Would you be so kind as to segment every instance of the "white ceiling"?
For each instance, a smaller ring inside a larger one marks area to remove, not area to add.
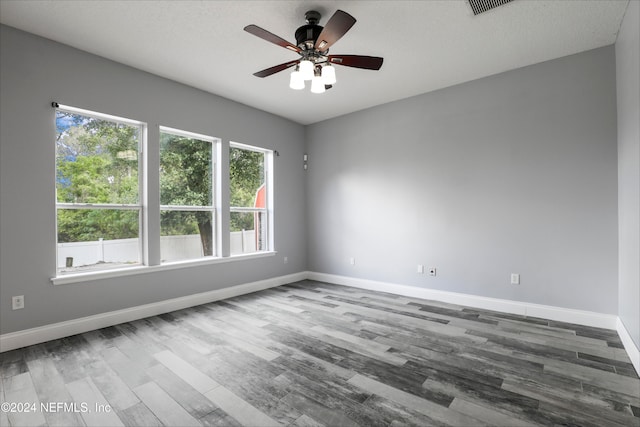
[[[21,0],[0,0],[0,22],[269,112],[303,124],[309,124],[366,108],[513,69],[614,43],[629,0],[518,0],[475,17],[465,0],[420,1],[177,1]],[[353,28],[330,49],[332,54],[356,54],[385,57],[380,72],[336,66],[338,83],[329,91],[320,95],[288,89],[289,70],[262,79],[252,76],[253,72],[297,58],[296,54],[246,33],[243,29],[247,24],[255,24],[295,44],[294,31],[304,23],[304,12],[317,9],[323,15],[320,26],[339,8],[358,19]]]

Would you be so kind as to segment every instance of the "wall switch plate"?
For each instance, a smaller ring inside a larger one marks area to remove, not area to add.
[[[417,273],[420,274],[424,274],[424,265],[419,264],[417,267]]]
[[[428,274],[431,276],[436,276],[436,268],[434,267],[430,267],[428,270]]]
[[[349,260],[350,265],[355,265],[355,258],[353,257],[352,256]]]
[[[23,309],[24,307],[24,295],[19,295],[21,296],[13,296],[12,299],[12,309],[14,310]]]
[[[283,260],[284,264],[287,264],[288,262],[288,257],[285,256]]]
[[[520,275],[516,273],[512,273],[511,276],[511,284],[518,285],[520,284]]]

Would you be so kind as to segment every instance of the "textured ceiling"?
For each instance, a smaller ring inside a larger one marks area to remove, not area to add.
[[[303,124],[309,124],[362,109],[505,71],[614,43],[629,0],[517,0],[475,17],[464,0],[420,1],[117,1],[56,0],[28,1],[0,0],[0,22],[263,110]],[[336,66],[338,82],[330,91],[320,95],[288,89],[289,70],[262,79],[252,76],[253,72],[297,58],[296,54],[242,31],[247,24],[255,24],[293,42],[295,29],[304,24],[304,11],[317,10],[323,14],[320,26],[338,9],[342,9],[358,19],[353,28],[331,48],[331,53],[382,56],[385,60],[380,72]]]

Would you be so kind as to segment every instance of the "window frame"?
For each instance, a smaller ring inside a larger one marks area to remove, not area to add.
[[[265,202],[265,208],[246,207],[234,206],[229,206],[229,215],[232,213],[264,213],[265,217],[266,233],[266,240],[264,249],[252,252],[231,254],[230,257],[241,256],[249,254],[258,254],[266,252],[274,252],[274,246],[273,195],[273,160],[274,150],[264,148],[236,142],[230,141],[229,146],[229,150],[234,149],[239,149],[256,152],[260,153],[264,155],[264,170]]]
[[[165,133],[176,136],[208,142],[210,143],[212,184],[211,193],[211,206],[179,205],[165,205],[159,204],[159,211],[161,215],[163,211],[171,211],[210,212],[212,217],[212,241],[215,246],[212,256],[207,255],[200,257],[169,261],[164,262],[160,259],[160,265],[168,265],[168,264],[219,258],[221,254],[220,241],[218,234],[220,218],[220,208],[217,203],[220,184],[220,179],[218,171],[218,153],[221,142],[220,138],[169,127],[160,125],[158,128],[158,139],[160,140],[161,134]],[[159,143],[158,149],[161,159],[161,148]],[[160,181],[161,172],[159,172],[158,178]],[[162,197],[161,188],[160,190],[160,201]],[[162,232],[160,228],[160,238],[162,238]],[[161,247],[160,254],[162,255]]]
[[[144,168],[147,143],[147,126],[145,122],[85,109],[54,103],[55,115],[60,111],[129,126],[139,128],[137,148],[137,204],[80,203],[58,203],[57,188],[57,178],[54,179],[55,209],[55,235],[56,249],[55,253],[56,265],[56,273],[55,278],[66,278],[80,275],[128,269],[143,266],[146,252],[146,236],[144,232],[146,213],[144,199],[144,178],[147,172]],[[58,265],[59,249],[61,244],[58,240],[58,212],[63,209],[72,210],[125,210],[138,211],[138,262],[127,266],[119,266],[102,270],[62,274]],[[57,150],[56,146],[54,159],[56,178],[58,170]]]
[[[50,279],[53,285],[71,284],[164,271],[271,257],[276,255],[274,240],[274,154],[278,153],[271,149],[239,143],[212,136],[155,124],[151,127],[145,122],[53,102],[53,124],[58,110],[102,120],[107,120],[120,124],[139,127],[137,168],[138,193],[137,204],[115,204],[57,203],[57,179],[53,178],[53,190],[55,217],[55,248],[53,252],[55,274]],[[212,229],[215,251],[214,256],[162,262],[160,252],[161,223],[160,214],[165,207],[174,210],[190,210],[194,206],[160,205],[160,133],[166,131],[177,135],[206,140],[212,142],[212,207],[205,207],[212,210]],[[138,211],[138,263],[118,266],[109,269],[72,272],[61,274],[58,268],[58,209],[117,209]],[[230,159],[228,153],[231,147],[248,150],[264,154],[265,192],[265,208],[241,207],[230,207],[229,185]],[[265,213],[266,239],[263,251],[230,254],[230,214],[232,210],[248,212],[259,211]],[[54,146],[54,171],[57,176],[57,147]],[[54,140],[56,132],[54,124]]]

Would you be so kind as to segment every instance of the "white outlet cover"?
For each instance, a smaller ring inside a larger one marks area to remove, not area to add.
[[[424,274],[424,265],[418,265],[417,268],[417,273],[420,274]]]
[[[12,297],[12,309],[14,310],[23,309],[24,307],[24,296],[22,295],[20,296],[16,296]]]
[[[511,276],[511,284],[517,285],[520,284],[520,275],[516,273],[512,273]]]

